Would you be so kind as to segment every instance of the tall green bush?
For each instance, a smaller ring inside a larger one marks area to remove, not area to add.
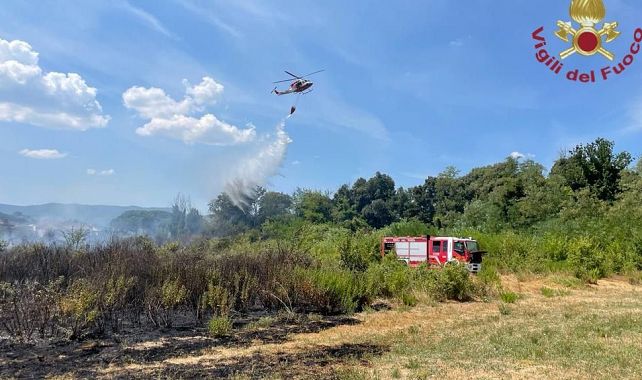
[[[592,239],[588,237],[580,237],[570,241],[569,246],[569,265],[573,270],[576,277],[589,282],[595,282],[599,279],[605,277],[607,273],[606,263],[604,250]]]

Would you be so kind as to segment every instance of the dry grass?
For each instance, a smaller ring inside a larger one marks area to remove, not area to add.
[[[511,312],[503,316],[498,309],[497,303],[464,305],[449,304],[435,308],[415,308],[403,318],[404,324],[419,327],[389,332],[382,340],[391,344],[391,351],[373,360],[372,368],[353,372],[350,378],[395,378],[412,379],[435,378],[504,378],[527,379],[549,378],[566,379],[589,378],[642,378],[642,307],[641,289],[630,285],[626,279],[613,279],[600,281],[599,285],[570,290],[559,285],[559,279],[531,279],[521,282],[514,278],[504,278],[503,285],[505,289],[517,292],[525,296],[510,306]],[[551,298],[544,296],[540,290],[544,286],[560,292],[564,296]]]
[[[149,378],[231,377],[236,378],[323,378],[345,379],[504,378],[525,379],[552,378],[565,379],[588,378],[642,378],[642,288],[630,284],[626,278],[603,280],[596,286],[579,286],[571,280],[560,278],[528,278],[504,277],[502,281],[504,291],[520,293],[519,300],[509,305],[510,313],[503,315],[499,310],[500,301],[468,303],[421,304],[414,308],[399,307],[393,310],[361,313],[352,322],[327,324],[323,328],[300,329],[275,321],[247,327],[254,334],[268,334],[275,329],[285,329],[286,333],[278,339],[265,339],[264,335],[251,335],[239,345],[234,340],[223,343],[198,334],[170,338],[162,336],[140,342],[122,345],[132,356],[128,359],[118,358],[105,362],[96,361],[84,372],[70,369],[68,373],[57,372],[61,379],[88,376],[100,378],[126,377]],[[544,287],[564,292],[558,297],[547,297],[540,291]],[[308,323],[324,324],[317,318],[309,318]]]

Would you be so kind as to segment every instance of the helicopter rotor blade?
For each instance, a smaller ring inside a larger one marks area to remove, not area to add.
[[[291,76],[297,79],[301,79],[302,78],[298,76],[293,74],[288,71],[286,71],[284,72]]]
[[[321,70],[305,75],[302,77],[300,78],[305,78],[312,75],[320,73],[326,71],[324,70]]]
[[[285,79],[287,80],[282,80],[273,82],[271,82],[275,84],[278,83],[291,82],[294,80],[290,79]]]

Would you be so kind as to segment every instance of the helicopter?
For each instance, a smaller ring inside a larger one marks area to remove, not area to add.
[[[284,95],[297,93],[298,94],[307,94],[312,91],[311,87],[315,84],[305,78],[318,73],[325,71],[326,70],[320,70],[315,72],[302,76],[295,75],[288,71],[284,72],[295,79],[289,79],[273,82],[275,84],[287,82],[291,82],[290,87],[283,91],[279,91],[276,86],[271,92],[279,96]]]

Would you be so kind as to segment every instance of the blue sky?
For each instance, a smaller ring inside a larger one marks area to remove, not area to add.
[[[592,85],[569,82],[537,62],[531,32],[542,25],[551,53],[556,54],[568,47],[553,36],[556,20],[569,20],[567,1],[474,0],[378,1],[270,1],[246,0],[86,1],[5,1],[0,8],[0,39],[13,49],[6,54],[20,55],[21,71],[7,66],[14,76],[0,80],[0,202],[19,204],[54,202],[156,206],[168,205],[178,192],[190,195],[195,205],[203,209],[233,175],[247,170],[246,162],[265,163],[260,151],[278,138],[278,125],[296,98],[271,96],[272,81],[284,79],[283,69],[303,74],[323,68],[327,71],[314,77],[315,91],[299,100],[297,113],[285,123],[290,141],[283,161],[275,160],[278,170],[260,165],[249,173],[267,180],[267,188],[291,193],[296,187],[330,190],[380,171],[391,174],[399,186],[412,186],[452,165],[466,173],[470,168],[500,161],[517,151],[549,167],[562,151],[600,136],[615,140],[617,150],[628,150],[637,157],[642,151],[642,53],[623,75]],[[632,42],[635,28],[642,27],[642,6],[634,0],[606,0],[607,19],[620,22],[621,37],[606,46],[620,58]],[[575,56],[566,59],[565,68],[597,69],[609,64],[604,58]]]

